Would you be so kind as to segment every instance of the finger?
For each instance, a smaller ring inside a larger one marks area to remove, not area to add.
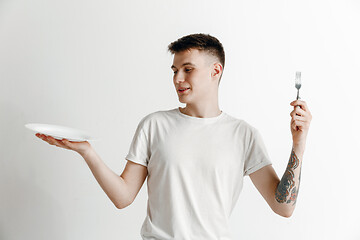
[[[292,117],[292,120],[295,120],[303,122],[307,122],[307,118],[302,116],[298,116],[296,115]]]
[[[291,122],[292,129],[293,127],[295,131],[296,130],[300,129],[302,131],[308,130],[310,125],[310,122],[309,121],[293,120]]]
[[[50,136],[47,137],[47,138],[50,144],[53,145],[59,146],[60,144],[58,140]]]
[[[66,139],[62,139],[61,141],[63,145],[67,147],[69,149],[73,148],[72,147],[71,145],[73,144],[68,140]]]
[[[306,113],[303,109],[296,107],[294,107],[294,109],[290,114],[290,116],[293,116],[297,114],[301,116],[305,116],[307,115],[307,111]]]
[[[292,120],[290,125],[292,130],[296,131],[297,130],[296,125],[294,120]]]
[[[59,146],[60,146],[66,149],[71,149],[65,141],[64,140],[66,139],[61,139],[63,140],[56,140]]]
[[[298,130],[302,131],[306,124],[304,123],[306,122],[302,122],[297,120],[292,120],[291,124],[291,128],[296,131]]]
[[[36,136],[43,140],[47,142],[48,142],[48,140],[47,136],[43,134],[40,134]]]
[[[58,140],[50,136],[45,137],[47,138],[47,142],[51,145],[55,145],[55,146],[64,148],[69,149],[61,140]]]
[[[44,134],[37,133],[36,136],[38,137],[46,142],[47,142],[51,145],[54,145],[58,147],[62,147],[68,149],[72,149],[68,146],[69,142],[71,144],[67,139],[58,140],[53,138],[54,137],[44,135]],[[65,140],[67,141],[64,141]]]
[[[309,110],[309,109],[305,101],[301,100],[296,100],[292,102],[291,101],[290,105],[295,106],[300,106],[301,108],[302,109],[308,112]]]

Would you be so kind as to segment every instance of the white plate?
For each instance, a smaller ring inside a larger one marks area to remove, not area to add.
[[[47,124],[33,123],[29,123],[24,125],[35,132],[40,133],[51,136],[58,140],[67,139],[70,141],[80,142],[82,141],[95,140],[99,140],[92,137],[86,132],[82,130],[72,128],[63,126]]]

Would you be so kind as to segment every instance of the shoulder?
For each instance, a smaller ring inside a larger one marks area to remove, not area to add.
[[[252,135],[256,134],[258,130],[251,124],[247,121],[243,119],[232,116],[233,115],[225,114],[227,115],[226,122],[230,124],[232,124],[236,131],[248,135],[248,134]]]
[[[172,116],[174,116],[174,110],[176,109],[172,109],[168,110],[160,110],[153,112],[151,112],[142,117],[139,123],[139,125],[144,126],[150,126],[150,125],[163,120],[167,119]]]

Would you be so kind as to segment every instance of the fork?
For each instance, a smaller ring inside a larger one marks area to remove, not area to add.
[[[300,99],[299,94],[299,90],[301,87],[301,72],[296,72],[295,85],[296,90],[297,88],[297,98],[296,98],[297,100]]]
[[[295,82],[295,87],[297,90],[297,98],[296,98],[297,100],[300,99],[299,94],[299,90],[301,87],[301,72],[297,71],[296,73]],[[298,104],[297,107],[301,108]],[[299,114],[295,114],[298,115],[299,117]]]

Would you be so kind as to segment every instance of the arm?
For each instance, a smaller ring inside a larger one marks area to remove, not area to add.
[[[266,166],[253,173],[249,175],[253,183],[257,189],[263,197],[274,212],[281,216],[286,217],[290,217],[295,207],[296,199],[299,187],[300,181],[300,175],[301,163],[297,166],[295,172],[293,167],[294,163],[294,157],[292,152],[290,158],[284,174],[281,181],[275,171],[271,165]],[[289,204],[292,202],[293,200],[293,204]]]
[[[108,168],[95,151],[91,148],[87,153],[81,155],[84,159],[88,165],[94,176],[104,191],[117,208],[121,209],[126,207],[132,203],[140,190],[146,178],[147,174],[147,167],[128,161],[123,173],[119,176],[113,172],[110,168]]]
[[[286,216],[290,217],[295,209],[296,200],[298,195],[300,185],[301,175],[302,157],[297,156],[296,149],[293,148],[291,152],[290,158],[287,167],[283,176],[281,180],[277,186],[275,194],[276,203],[278,207],[278,210],[284,212]]]
[[[84,159],[98,182],[104,191],[117,208],[121,209],[126,207],[132,203],[142,186],[147,176],[147,167],[128,161],[123,173],[119,176],[113,172],[110,168],[107,167],[92,147],[87,141],[81,142],[71,142],[66,139],[58,140],[52,137],[37,133],[36,136],[52,145],[74,151],[78,152]]]
[[[292,118],[291,121],[291,130],[293,138],[293,145],[287,167],[281,181],[279,179],[271,165],[263,168],[251,174],[250,177],[255,186],[267,202],[274,212],[284,217],[290,217],[294,211],[300,184],[302,160],[305,147],[306,139],[307,134],[312,117],[310,112],[304,101],[297,100],[290,104],[295,108],[290,114]],[[295,107],[298,105],[302,107]]]

